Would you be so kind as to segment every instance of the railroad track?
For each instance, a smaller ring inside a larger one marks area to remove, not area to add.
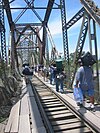
[[[85,120],[80,116],[78,112],[70,107],[69,106],[65,101],[55,93],[41,81],[36,77],[34,77],[32,81],[33,91],[39,108],[43,121],[48,133],[98,133],[98,131],[93,127]]]

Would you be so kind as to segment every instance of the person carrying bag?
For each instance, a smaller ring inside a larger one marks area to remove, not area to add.
[[[74,98],[77,104],[77,105],[81,107],[83,104],[83,96],[81,88],[79,88],[74,85],[73,92]]]

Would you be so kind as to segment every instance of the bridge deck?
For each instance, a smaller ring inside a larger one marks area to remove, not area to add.
[[[46,131],[41,118],[37,105],[35,100],[34,95],[32,91],[31,85],[29,83],[26,87],[25,81],[23,79],[22,95],[21,93],[20,100],[12,107],[7,124],[5,127],[4,132],[1,133],[35,133],[37,132],[46,133]]]
[[[14,115],[10,116],[13,117],[16,122],[16,124],[13,124],[12,128],[12,132],[14,133],[13,128],[15,131],[15,128],[17,133],[18,127],[18,118],[19,116],[19,120],[21,127],[20,133],[23,133],[23,131],[28,133],[33,132],[35,133],[37,130],[41,132],[42,130],[43,132],[44,133],[46,132],[41,119],[36,103],[34,98],[34,94],[32,93],[31,86],[29,85],[26,86],[24,82],[23,81],[23,85],[21,98],[19,102],[17,103],[17,107],[16,106],[16,105],[11,109],[15,111],[16,109],[17,108],[16,116],[15,115],[13,116]],[[100,128],[100,105],[96,106],[96,111],[94,112],[92,112],[83,107],[81,108],[78,107],[74,99],[72,91],[68,90],[66,90],[64,94],[63,94],[56,92],[55,87],[55,85],[50,85],[49,82],[44,82],[43,79],[44,78],[38,77],[48,86],[52,88],[50,89],[52,89],[62,97],[68,102],[86,119],[92,123],[98,128]],[[9,121],[8,125],[6,125],[5,132],[5,133],[9,132],[9,129],[10,131],[12,121]],[[27,124],[27,125],[27,129],[26,130],[24,124]],[[30,125],[31,123],[31,129],[30,127],[29,129],[28,123]],[[29,122],[30,117],[31,117],[31,121],[32,123]],[[86,103],[86,106],[88,106],[88,103]],[[27,102],[28,99],[29,105]],[[34,107],[32,106],[33,104],[34,106]],[[38,112],[38,116],[37,114]],[[10,126],[9,124],[10,122]],[[10,117],[9,118],[10,120]]]
[[[71,90],[66,90],[66,87],[65,89],[65,93],[64,94],[57,92],[56,92],[55,85],[52,85],[48,82],[44,82],[43,79],[44,78],[39,77],[44,83],[52,89],[67,101],[77,110],[78,110],[79,114],[80,112],[82,116],[86,118],[84,119],[88,119],[87,120],[98,128],[100,128],[100,105],[96,105],[96,102],[95,105],[95,112],[87,110],[86,108],[89,106],[89,103],[87,102],[86,101],[84,106],[86,107],[79,108],[76,103],[74,99],[74,98],[73,94]]]

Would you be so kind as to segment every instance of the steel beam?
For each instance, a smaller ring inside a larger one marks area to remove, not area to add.
[[[43,42],[42,49],[41,53],[42,51],[41,56],[43,56],[45,57],[45,49],[46,45],[47,35],[46,27],[51,13],[53,6],[55,0],[49,0],[47,7],[47,8],[44,19],[43,24]],[[42,58],[41,63],[43,63],[43,59]]]
[[[42,23],[18,23],[16,24],[15,25],[16,29],[17,28],[21,26],[22,27],[26,27],[24,26],[30,25],[31,27],[38,26],[42,26]]]
[[[16,51],[15,46],[15,34],[14,29],[15,31],[15,26],[13,21],[11,12],[10,7],[9,3],[10,5],[9,0],[3,0],[4,4],[4,6],[7,16],[10,29],[12,35],[11,42],[11,65],[12,69],[15,69],[16,66],[14,65],[17,64],[18,67],[18,60]],[[16,60],[16,63],[15,62]]]
[[[88,4],[90,3],[85,0],[80,0],[83,5],[85,9],[95,22],[99,24],[100,27],[100,15],[99,17],[93,9],[95,8],[93,8],[94,4],[93,2],[92,5]]]
[[[28,7],[30,7],[31,8],[33,9],[32,10],[37,17],[40,21],[41,23],[42,21],[42,19],[41,18],[35,10],[34,8],[31,4],[31,0],[29,3],[27,0],[23,0],[27,3]],[[32,7],[33,7],[33,8],[32,8]]]
[[[71,84],[71,88],[75,77],[75,75],[77,68],[78,59],[80,58],[83,48],[85,40],[87,34],[88,26],[88,17],[84,15],[81,27],[79,38],[77,43],[76,50],[74,56],[73,67],[74,69],[72,73],[73,73],[71,79],[72,79]]]
[[[67,22],[68,23],[64,26],[67,26],[67,30],[68,29],[75,24],[78,20],[82,18],[84,14],[84,10],[86,9],[82,8],[69,20],[71,21]]]
[[[66,74],[70,75],[70,71],[69,60],[69,53],[68,42],[67,31],[66,18],[65,4],[65,0],[60,0],[61,12],[62,25],[63,39],[63,43],[64,53],[64,57],[66,61],[66,66],[67,64],[66,68],[68,73]],[[70,76],[69,75],[69,77],[70,77]]]
[[[26,11],[28,7],[28,4],[25,9],[23,9],[14,21],[14,23],[16,23]],[[34,0],[31,0],[29,3],[29,5],[33,3],[31,2]],[[32,6],[32,8],[33,8],[33,7]]]
[[[0,32],[3,30],[5,30],[5,28],[0,19]]]
[[[21,9],[32,9],[33,7],[12,7],[10,8],[11,10],[18,9],[20,10]],[[47,7],[34,7],[35,10],[36,9],[40,9],[38,10],[43,9],[47,9]],[[54,7],[51,9],[61,9],[58,7]]]
[[[1,31],[0,32],[2,33],[0,35],[1,37],[0,38],[1,38],[1,53],[2,53],[2,59],[5,63],[7,63],[7,53],[6,53],[6,36],[5,36],[5,28],[4,28],[5,27],[5,24],[4,24],[4,8],[3,8],[3,0],[0,0],[0,23],[1,23],[1,26],[0,27],[2,28],[0,29]],[[1,26],[2,26],[2,27]]]
[[[26,46],[22,47],[24,46],[17,46],[16,49],[29,49],[40,48],[37,46],[30,46],[24,47]]]
[[[45,15],[43,24],[46,25],[47,24],[52,10],[53,6],[55,0],[49,0],[47,7],[47,9]]]
[[[20,34],[16,42],[16,46],[17,45],[22,35],[27,29],[27,28],[31,27],[28,25],[25,27],[24,28],[22,31],[21,33],[20,31]]]
[[[9,1],[10,0],[3,0],[4,4],[4,7],[7,15],[8,21],[10,28],[11,29],[13,22],[13,21],[10,8]]]

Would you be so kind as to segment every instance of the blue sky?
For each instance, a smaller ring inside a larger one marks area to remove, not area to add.
[[[58,52],[62,52],[63,54],[63,42],[62,35],[61,18],[61,14],[59,9],[53,9],[50,16],[48,24],[49,28],[51,32],[54,43]],[[75,52],[75,50],[77,43],[80,30],[82,21],[82,19],[79,21],[68,30],[68,39],[69,49],[69,53]],[[82,3],[81,5],[80,0],[65,0],[66,8],[66,15],[67,23],[82,7]],[[38,19],[31,10],[27,10],[29,11],[26,11],[19,21],[16,23],[20,23],[29,22],[27,23],[34,22],[41,22]],[[11,7],[21,7],[21,6],[25,7],[26,4],[24,0],[15,0],[11,5]],[[98,53],[100,59],[100,43],[99,45],[100,39],[100,26],[96,25],[97,29],[97,41]],[[42,6],[44,7],[46,5],[48,0],[35,0],[35,3],[34,3],[36,7],[38,6]],[[5,22],[7,29],[6,27],[7,43],[8,45],[9,33],[8,23],[6,17],[6,15],[5,18]],[[14,20],[15,20],[17,16],[20,12],[19,10],[12,10],[13,21]],[[88,51],[89,49],[89,41],[87,36],[87,38],[84,47],[84,51]],[[45,14],[44,10],[37,10],[37,12],[42,19],[43,19],[44,14]],[[95,4],[100,8],[100,0],[94,0]],[[59,4],[59,1],[61,0],[55,0],[55,3]],[[49,48],[51,51],[51,45],[49,41]],[[56,5],[57,4],[53,5],[56,6]]]

